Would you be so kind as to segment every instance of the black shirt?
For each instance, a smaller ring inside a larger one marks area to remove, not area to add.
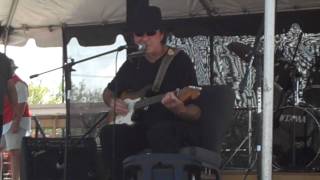
[[[141,89],[148,85],[152,85],[154,80],[156,76],[161,63],[163,57],[162,57],[154,63],[151,63],[143,57],[126,61],[122,66],[116,75],[116,76],[108,85],[108,89],[114,92],[117,91],[118,95],[125,91],[131,90],[132,91],[136,91]],[[197,81],[195,72],[193,64],[190,59],[188,55],[184,52],[180,51],[174,58],[168,68],[161,85],[158,93],[152,92],[148,94],[150,95],[161,94],[191,85],[197,85]],[[171,120],[177,119],[177,117],[163,106],[161,103],[159,103],[149,106],[148,110],[140,117],[144,121],[155,123],[154,122],[166,120],[166,121]]]

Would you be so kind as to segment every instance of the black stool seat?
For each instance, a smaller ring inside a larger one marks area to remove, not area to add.
[[[203,168],[207,168],[209,170],[214,172],[215,178],[217,180],[218,180],[221,178],[219,169],[221,164],[221,157],[219,153],[205,149],[205,148],[194,146],[190,147],[185,147],[180,150],[180,154],[182,154],[190,156],[201,163],[201,167]]]
[[[123,161],[124,173],[124,177],[126,178],[130,177],[130,174],[135,174],[135,178],[132,179],[143,180],[167,179],[178,180],[187,180],[192,172],[196,176],[200,177],[201,166],[201,162],[197,160],[191,156],[182,154],[160,153],[145,153],[147,154],[142,154],[131,156],[127,158]],[[192,171],[191,173],[188,169]]]
[[[217,169],[220,167],[221,159],[220,154],[212,151],[207,150],[207,149],[195,146],[191,146],[193,147],[185,147],[180,150],[180,153],[183,154],[191,156],[202,163],[202,166],[209,167],[207,168],[213,167],[211,168]]]

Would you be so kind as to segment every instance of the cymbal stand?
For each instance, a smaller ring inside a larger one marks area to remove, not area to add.
[[[294,106],[299,105],[300,101],[299,96],[299,91],[300,81],[299,81],[301,77],[301,75],[298,70],[299,69],[295,68],[293,74],[294,77],[293,82],[295,84],[294,95]],[[302,40],[303,34],[303,33],[302,31],[299,35],[297,44],[294,50],[294,53],[292,57],[292,61],[293,63],[297,55],[298,49]]]
[[[294,106],[298,106],[301,103],[299,95],[299,90],[301,77],[300,73],[296,70],[295,70],[296,72],[294,74],[294,79],[293,81],[295,82],[293,82],[295,86],[294,91]]]
[[[255,108],[252,102],[253,97],[252,95],[248,95],[247,97],[248,101],[248,131],[247,129],[248,136],[247,134],[248,140],[248,166],[249,168],[252,163],[253,152],[252,141],[253,143],[252,139],[253,131],[252,125],[253,121],[253,111]],[[249,72],[248,75],[248,82],[252,82],[252,65],[253,61],[251,60],[247,68],[248,68],[247,71]],[[253,91],[252,87],[250,92],[254,92]]]
[[[252,108],[249,108],[248,113],[248,136],[247,134],[248,138],[248,165],[250,166],[252,162],[252,150],[253,152],[252,143],[252,136],[253,132],[252,125]]]
[[[247,95],[248,105],[246,109],[248,110],[248,124],[247,135],[242,141],[236,148],[232,154],[223,164],[221,169],[224,169],[225,167],[234,157],[240,150],[247,141],[248,145],[247,143],[248,152],[248,166],[249,168],[252,163],[253,157],[252,137],[253,133],[252,123],[253,117],[253,112],[255,108],[252,102],[253,96],[251,95]],[[245,75],[246,84],[248,82],[251,82],[251,69],[252,63],[249,63]]]
[[[252,158],[252,154],[253,150],[252,145],[252,109],[253,111],[254,107],[252,104],[252,95],[247,98],[251,100],[249,105],[248,106],[248,133],[247,137],[243,140],[230,158],[224,163],[223,167],[231,160],[236,153],[241,148],[244,143],[248,140],[248,164],[249,162],[248,170],[250,170],[256,162],[255,163],[256,160],[260,161],[261,156],[259,154],[261,150],[260,139],[261,133],[258,131],[262,130],[260,125],[262,121],[259,119],[262,119],[261,112],[261,104],[262,100],[261,96],[262,78],[262,69],[261,60],[255,59],[258,55],[258,50],[260,39],[263,33],[264,25],[264,20],[262,20],[257,33],[254,43],[254,47],[246,54],[244,58],[248,60],[250,60],[247,67],[245,75],[243,80],[246,84],[247,86],[248,82],[252,82],[251,77],[252,79],[252,67],[255,60],[256,62],[254,63],[258,65],[256,66],[257,72],[257,104],[257,108],[258,123],[257,121],[258,126],[256,148],[256,159],[253,163]],[[259,164],[258,162],[257,170],[258,180],[262,179],[261,178],[261,169]],[[242,84],[243,85],[239,87],[240,91],[243,90],[245,86]],[[252,87],[251,89],[250,87],[251,92],[255,92]]]
[[[300,85],[301,75],[296,67],[293,72],[293,82],[291,82],[295,85],[294,90],[294,106],[299,106],[300,102],[299,93],[299,89]],[[296,132],[296,121],[297,120],[293,119],[292,132],[292,164],[291,164],[294,168],[296,165],[296,138],[295,140]],[[297,47],[296,45],[295,50],[292,58],[292,62],[294,62],[295,58],[296,58],[298,49],[302,39],[303,33],[302,31],[299,35],[298,40]]]

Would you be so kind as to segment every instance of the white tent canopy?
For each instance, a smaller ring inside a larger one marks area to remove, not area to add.
[[[0,0],[0,21],[3,33],[6,26],[11,28],[8,44],[15,45],[24,45],[29,38],[34,38],[39,46],[62,46],[62,27],[69,27],[93,25],[109,25],[122,23],[126,22],[127,0]],[[164,19],[186,19],[202,17],[222,17],[238,15],[247,15],[263,13],[264,9],[264,0],[174,0],[170,1],[160,0],[150,0],[149,4],[161,7]],[[278,0],[277,7],[277,12],[284,12],[308,10],[320,9],[320,0]]]
[[[109,27],[122,28],[127,18],[127,8],[133,8],[127,5],[127,2],[133,3],[139,0],[0,0],[0,10],[1,36],[6,37],[2,43],[14,45],[24,45],[29,38],[34,38],[39,46],[63,46],[62,40],[67,40],[74,35],[83,36],[83,33],[77,35],[76,30],[82,31],[86,31],[85,39],[90,39],[94,35],[97,39],[102,38],[101,34],[107,36],[114,36],[114,33],[109,33],[109,31],[100,31],[101,35],[89,31],[92,26],[98,26]],[[161,8],[163,17],[169,24],[179,24],[180,28],[176,32],[189,30],[187,28],[201,28],[203,26],[208,29],[199,32],[204,33],[213,31],[217,34],[225,31],[231,35],[230,31],[236,32],[251,29],[252,32],[256,32],[257,27],[262,19],[257,20],[257,15],[263,16],[266,2],[272,2],[268,0],[173,0],[169,1],[163,0],[148,0],[151,5],[155,5]],[[263,148],[263,155],[269,158],[263,158],[266,172],[271,172],[272,132],[272,126],[268,125],[266,120],[270,117],[272,120],[273,78],[273,60],[274,52],[273,29],[274,25],[272,17],[274,13],[271,10],[274,6],[270,3],[270,25],[266,32],[267,41],[265,41],[265,58],[270,61],[264,61],[266,69],[264,71],[264,77],[268,77],[265,82],[264,105],[265,108],[263,126],[263,141],[266,142]],[[313,29],[320,30],[319,23],[316,23],[320,16],[320,0],[277,0],[277,12],[283,13],[278,18],[279,23],[285,24],[297,21],[304,23],[308,30]],[[191,34],[199,29],[187,32]],[[63,34],[69,37],[63,39]],[[71,27],[71,31],[64,31]],[[193,24],[195,19],[200,20]]]

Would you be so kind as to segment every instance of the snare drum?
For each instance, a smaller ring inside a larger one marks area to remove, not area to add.
[[[311,168],[315,163],[319,163],[320,145],[320,125],[318,120],[319,112],[309,109],[301,107],[293,106],[285,106],[287,107],[282,107],[275,113],[274,118],[275,121],[278,121],[279,125],[274,129],[273,148],[273,164],[278,167],[287,169],[292,168]]]

